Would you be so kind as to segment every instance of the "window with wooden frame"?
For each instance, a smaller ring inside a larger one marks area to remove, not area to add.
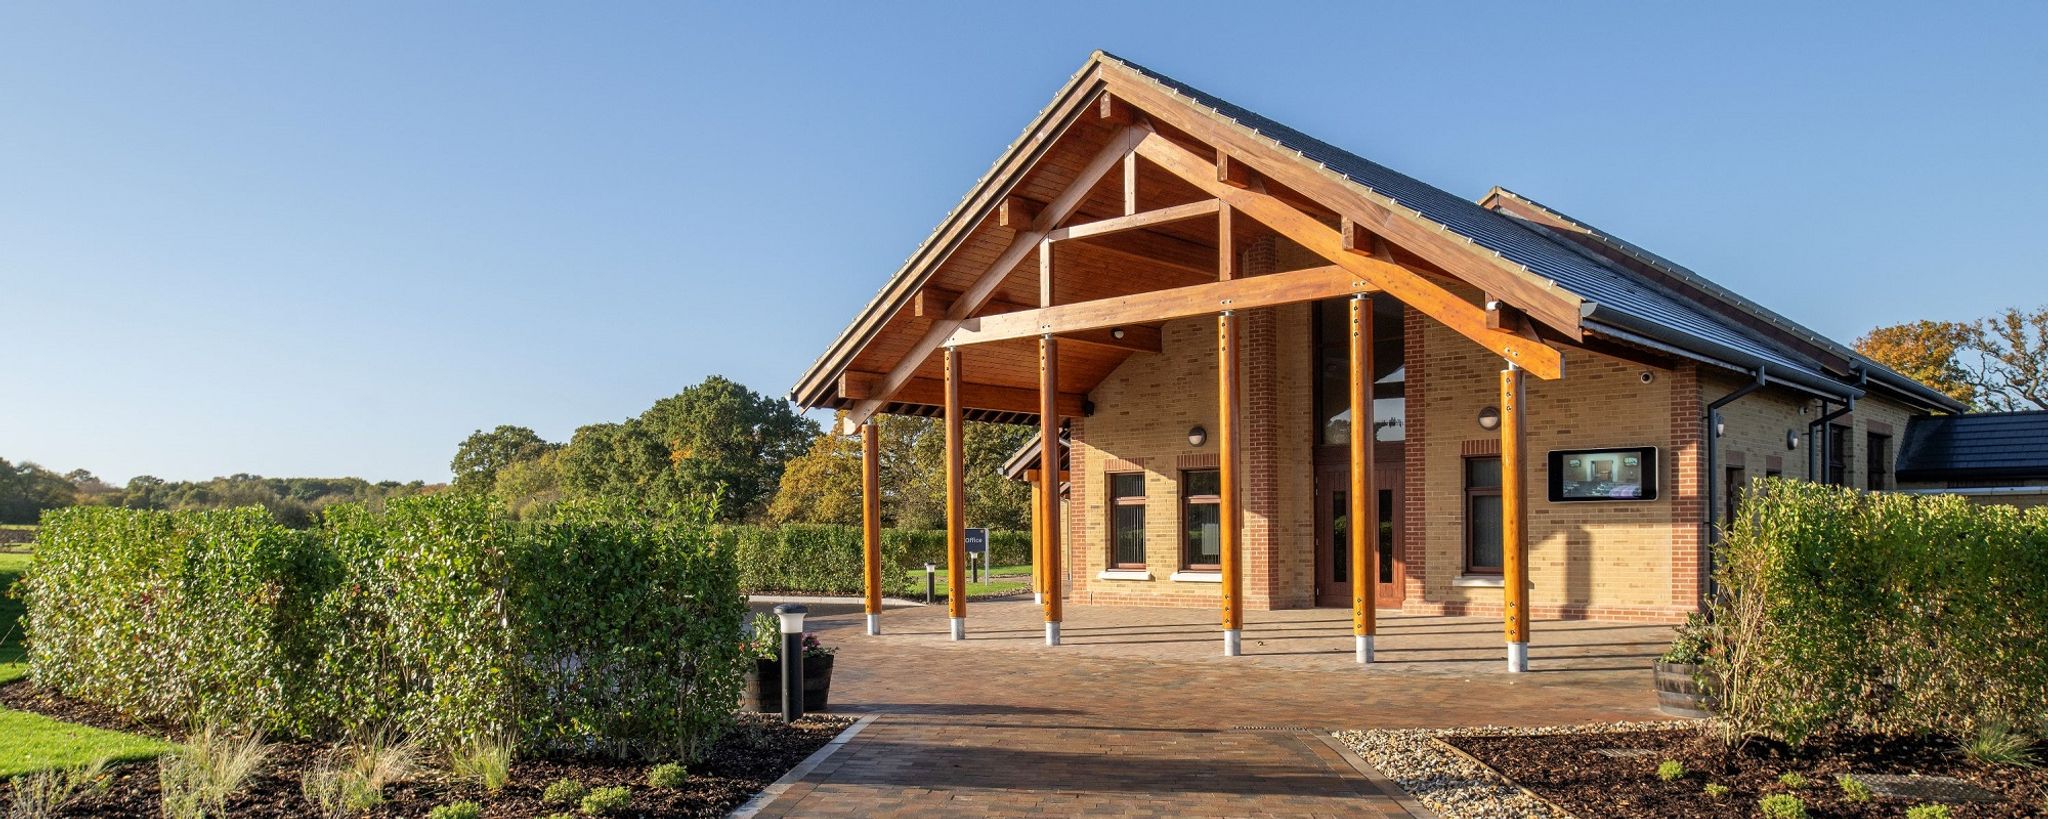
[[[1852,438],[1852,428],[1844,425],[1829,425],[1831,438],[1827,454],[1827,463],[1823,465],[1828,485],[1848,486],[1849,465],[1851,461],[1850,445]]]
[[[1503,502],[1501,491],[1502,473],[1501,459],[1496,456],[1466,458],[1464,462],[1465,508],[1465,538],[1464,571],[1468,574],[1500,574],[1502,570],[1504,531]]]
[[[1866,489],[1876,491],[1891,488],[1891,463],[1890,436],[1876,433],[1867,433],[1866,462],[1867,478]]]
[[[1143,569],[1145,565],[1146,517],[1145,476],[1143,472],[1108,474],[1109,527],[1110,539],[1109,569]]]
[[[1181,513],[1183,537],[1181,560],[1181,568],[1193,571],[1220,571],[1221,515],[1221,496],[1220,471],[1214,469],[1186,470],[1181,473]]]

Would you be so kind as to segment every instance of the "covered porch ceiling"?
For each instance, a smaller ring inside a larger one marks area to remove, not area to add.
[[[1389,294],[1544,379],[1562,375],[1558,345],[1582,342],[1583,299],[1371,191],[1333,178],[1326,170],[1208,108],[1191,104],[1151,78],[1100,54],[1083,69],[804,378],[791,396],[804,406],[843,409],[854,424],[878,412],[937,416],[944,396],[943,348],[960,350],[962,405],[970,419],[1016,423],[1035,422],[1039,405],[1038,337],[1050,333],[1061,339],[1057,372],[1060,414],[1083,415],[1086,396],[1133,353],[1159,351],[1161,323],[1170,319],[1370,292]],[[1248,277],[1237,265],[1240,249],[1262,240],[1289,246],[1282,258],[1316,258],[1327,263]],[[1487,294],[1479,303],[1451,294],[1454,282]]]

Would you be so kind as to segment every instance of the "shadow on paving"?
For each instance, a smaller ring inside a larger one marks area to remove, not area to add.
[[[961,788],[1161,795],[1172,794],[1213,794],[1347,799],[1380,794],[1369,781],[1330,768],[1300,744],[1317,740],[1283,735],[1199,734],[1200,743],[1184,744],[1149,735],[1143,742],[1184,751],[1179,756],[1133,752],[1106,756],[1102,750],[1063,751],[1007,747],[1005,740],[1030,741],[1023,734],[1064,732],[1010,729],[982,734],[990,743],[966,747],[890,741],[865,741],[831,776],[832,784],[941,790]],[[1119,746],[1114,730],[1095,730],[1098,740]],[[1241,738],[1220,748],[1218,737]]]

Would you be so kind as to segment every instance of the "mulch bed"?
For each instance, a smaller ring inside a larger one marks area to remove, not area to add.
[[[1758,799],[1770,794],[1795,792],[1814,817],[1897,817],[1917,801],[1879,798],[1867,803],[1847,802],[1836,780],[1840,774],[1914,774],[1962,778],[2006,798],[1999,803],[1949,803],[1955,817],[2032,817],[2048,815],[2048,769],[1981,766],[1966,760],[1951,742],[1841,735],[1812,739],[1796,750],[1775,742],[1755,741],[1730,751],[1715,734],[1697,729],[1624,733],[1588,733],[1535,736],[1457,736],[1442,740],[1476,758],[1538,796],[1579,816],[1710,817],[1754,814]],[[1663,760],[1678,760],[1687,770],[1681,779],[1664,783],[1655,774]],[[1611,757],[1595,752],[1601,749],[1644,749],[1654,753],[1637,757]],[[1777,782],[1785,772],[1797,772],[1808,782],[1796,791]],[[1702,789],[1711,781],[1732,789],[1721,797],[1709,797]]]
[[[483,805],[483,816],[522,819],[575,811],[575,806],[543,805],[540,795],[550,782],[570,777],[589,787],[627,785],[634,793],[625,817],[716,817],[725,815],[783,775],[854,721],[847,717],[816,713],[786,727],[773,715],[741,714],[739,725],[716,745],[704,762],[692,766],[686,787],[659,790],[646,786],[647,765],[594,760],[521,760],[513,763],[510,783],[497,794],[487,794],[475,783],[452,781],[429,773],[387,789],[387,804],[366,815],[377,817],[421,817],[437,805],[466,800]],[[324,744],[302,741],[279,741],[263,770],[228,803],[230,815],[260,819],[309,816],[315,812],[301,793],[300,777],[328,750]],[[183,733],[164,725],[137,723],[101,706],[61,697],[24,681],[0,687],[0,705],[91,726],[175,738]],[[156,765],[139,763],[114,769],[112,785],[102,793],[84,793],[67,806],[61,816],[156,817],[160,815]]]

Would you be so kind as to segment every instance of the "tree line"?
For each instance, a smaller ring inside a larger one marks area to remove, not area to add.
[[[360,478],[270,478],[246,473],[197,481],[169,481],[149,475],[135,476],[123,486],[110,485],[83,468],[60,474],[32,462],[13,463],[0,457],[0,524],[35,524],[44,510],[72,506],[99,506],[160,510],[263,506],[283,525],[302,528],[312,525],[326,507],[342,503],[376,505],[389,498],[421,493],[436,488],[423,482],[370,482]]]
[[[2048,306],[2029,311],[2012,308],[1969,322],[1925,320],[1876,328],[1856,342],[1856,350],[1981,412],[2048,410]]]

